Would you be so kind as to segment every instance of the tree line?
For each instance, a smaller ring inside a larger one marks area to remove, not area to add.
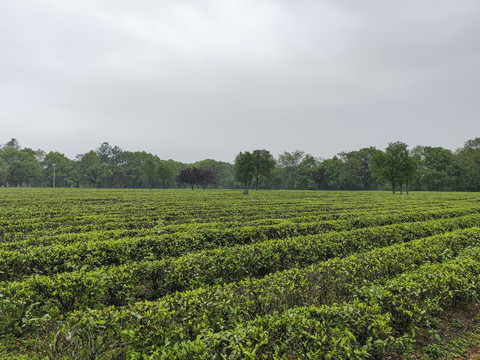
[[[208,159],[189,164],[171,160],[164,160],[155,155],[142,151],[130,152],[104,142],[96,149],[70,159],[60,152],[48,152],[21,147],[15,138],[0,146],[0,186],[11,187],[76,187],[99,188],[180,188],[245,189],[252,189],[345,190],[386,190],[406,192],[410,190],[425,191],[480,191],[480,137],[465,142],[464,146],[454,151],[441,147],[419,146],[410,149],[406,143],[392,142],[383,150],[370,147],[348,152],[341,152],[328,160],[297,150],[280,154],[276,159],[268,150],[262,149],[240,152],[232,163]]]

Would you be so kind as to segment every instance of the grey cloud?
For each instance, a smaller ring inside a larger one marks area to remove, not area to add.
[[[0,3],[0,114],[3,142],[14,136],[25,146],[61,151],[70,156],[87,151],[106,141],[128,150],[145,150],[166,157],[189,162],[209,157],[230,162],[239,151],[265,147],[275,154],[300,148],[317,156],[329,157],[341,151],[368,146],[385,147],[389,141],[402,140],[413,146],[420,144],[458,148],[465,140],[479,135],[477,121],[480,110],[476,96],[480,89],[478,62],[480,54],[478,13],[480,6],[476,1],[409,1],[399,2],[371,1],[219,1],[213,0],[195,1],[48,1],[19,0]]]

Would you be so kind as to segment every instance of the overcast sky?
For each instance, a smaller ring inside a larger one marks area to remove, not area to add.
[[[61,152],[71,158],[96,148],[104,141],[128,151],[147,151],[166,159],[191,162],[208,158],[231,162],[239,151],[267,149],[274,155],[299,149],[318,157],[329,158],[341,151],[350,151],[373,145],[383,150],[389,142],[402,141],[410,145],[441,146],[454,150],[467,140],[480,136],[480,0],[410,0],[396,1],[374,0],[192,0],[152,1],[142,0],[0,0],[0,144],[16,138],[23,147]]]

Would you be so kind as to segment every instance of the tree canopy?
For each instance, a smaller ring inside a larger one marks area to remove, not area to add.
[[[341,152],[326,160],[298,149],[292,152],[285,151],[275,158],[267,149],[239,152],[232,163],[207,159],[188,164],[169,159],[162,159],[158,156],[144,151],[127,151],[106,142],[101,143],[98,148],[76,156],[73,160],[56,151],[47,152],[37,149],[23,148],[17,140],[13,139],[0,146],[0,186],[86,187],[105,188],[158,188],[197,187],[216,189],[243,189],[247,192],[252,186],[256,189],[356,190],[382,190],[390,188],[393,193],[412,190],[431,191],[480,191],[480,137],[465,141],[464,146],[454,151],[442,147],[416,146],[410,151],[407,144],[399,141],[389,143],[384,150],[368,147],[348,152]]]
[[[245,151],[246,152],[241,152],[236,156],[234,164],[234,175],[236,180],[242,184],[245,193],[248,193],[252,180],[255,174],[255,159],[252,153]]]

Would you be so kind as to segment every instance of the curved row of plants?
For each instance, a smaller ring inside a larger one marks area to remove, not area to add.
[[[160,192],[123,191],[114,191],[105,199],[105,191],[92,192],[92,190],[78,191],[75,197],[75,191],[56,191],[55,194],[39,189],[31,193],[2,191],[0,222],[3,228],[20,220],[40,224],[56,218],[68,218],[72,221],[95,217],[100,221],[104,215],[114,216],[131,215],[132,218],[162,214],[166,220],[173,223],[194,221],[201,222],[209,222],[212,218],[218,221],[229,221],[236,216],[241,220],[251,219],[279,218],[296,217],[299,213],[308,214],[321,212],[330,213],[341,213],[351,211],[364,211],[380,207],[386,209],[404,208],[407,212],[418,206],[443,207],[456,206],[456,201],[460,200],[466,205],[474,205],[475,201],[470,200],[468,194],[462,194],[453,199],[446,196],[438,196],[434,199],[427,197],[418,197],[413,200],[406,199],[400,202],[388,195],[375,193],[359,195],[355,193],[346,194],[341,192],[297,192],[293,194],[286,192],[261,192],[252,195],[247,199],[235,192],[207,192],[196,195],[181,191],[158,193]]]
[[[260,277],[275,272],[295,267],[300,267],[337,257],[343,257],[356,252],[364,252],[375,248],[408,241],[446,232],[480,225],[480,215],[470,215],[459,218],[400,224],[313,236],[300,237],[278,240],[271,240],[255,244],[224,248],[185,255],[177,258],[171,258],[154,261],[143,261],[117,266],[104,267],[91,271],[82,270],[46,276],[33,276],[17,282],[5,282],[0,284],[0,293],[11,300],[20,301],[27,306],[39,302],[44,313],[55,311],[61,314],[76,309],[88,307],[96,308],[111,305],[120,306],[135,301],[156,299],[176,291],[183,291],[203,286],[237,281],[250,277]]]
[[[160,223],[163,232],[170,233],[185,231],[190,231],[193,223],[196,229],[225,228],[245,226],[271,225],[282,222],[310,222],[356,218],[364,216],[371,217],[372,212],[377,215],[388,214],[410,214],[411,206],[404,206],[398,209],[398,204],[392,204],[392,206],[379,209],[368,207],[362,210],[360,207],[338,212],[332,210],[324,211],[308,211],[300,206],[295,211],[295,216],[286,217],[284,213],[278,218],[269,218],[267,209],[254,209],[258,212],[262,212],[266,218],[256,218],[239,221],[232,221],[232,216],[225,219],[211,219],[207,222],[194,223],[190,220],[185,223],[171,223],[165,220],[166,215],[160,215],[152,209],[150,214],[144,212],[137,214],[140,207],[131,213],[132,209],[128,209],[128,215],[121,212],[114,214],[105,209],[105,214],[94,215],[82,213],[64,215],[60,211],[43,218],[11,216],[0,220],[0,235],[2,239],[1,243],[6,244],[13,242],[12,246],[20,247],[23,242],[27,245],[35,245],[37,239],[41,242],[43,238],[53,238],[68,235],[73,236],[77,235],[82,236],[89,232],[110,231],[140,232],[149,229],[157,229]],[[422,209],[416,203],[414,212],[451,212],[457,210],[480,212],[480,208],[476,206],[463,208],[425,205]]]
[[[234,191],[134,191],[69,189],[0,189],[0,356],[11,359],[22,358],[128,359],[277,358],[375,358],[396,356],[410,346],[417,327],[432,323],[431,317],[478,300],[478,268],[480,240],[480,204],[478,194],[458,193],[415,193],[407,197],[375,192],[252,192],[248,197]]]
[[[274,246],[279,249],[284,248],[285,257],[295,253],[302,253],[304,257],[312,262],[318,261],[318,254],[330,253],[334,254],[338,252],[323,249],[343,245],[345,238],[350,239],[349,252],[366,245],[373,247],[378,238],[386,243],[395,237],[395,231],[419,237],[450,230],[474,226],[479,223],[480,215],[476,214],[458,218],[448,218],[435,222],[413,226],[399,224],[393,226],[393,230],[387,229],[391,233],[384,233],[382,228],[377,227],[368,231],[336,234],[324,232],[334,230],[339,231],[352,228],[396,223],[407,220],[430,218],[438,216],[438,212],[424,213],[420,212],[414,215],[405,216],[388,215],[304,224],[300,223],[253,227],[245,227],[206,232],[186,232],[177,234],[76,243],[65,245],[42,246],[16,250],[0,250],[0,280],[4,281],[18,279],[35,273],[45,275],[120,264],[149,259],[160,259],[182,255],[191,252],[265,241],[267,239],[280,239],[299,234],[317,234],[310,238],[278,241],[268,246]],[[264,269],[269,269],[271,263],[277,263],[279,267],[283,266],[279,259],[281,251],[275,256],[267,252],[267,256],[261,257],[263,244],[248,250],[254,254],[259,265]],[[223,257],[230,253],[243,254],[237,248],[198,255],[207,258],[211,256],[214,258]],[[442,216],[458,215],[471,210],[457,210],[452,212],[442,212]],[[259,272],[258,277],[269,271]],[[328,244],[318,248],[319,243]],[[256,268],[247,264],[245,268]],[[292,249],[291,243],[297,244]],[[172,262],[166,258],[165,263]],[[314,246],[307,245],[314,242]],[[365,233],[371,233],[366,237]]]
[[[211,333],[234,334],[238,329],[240,338],[247,335],[240,330],[241,326],[247,329],[251,321],[261,321],[257,317],[273,316],[273,323],[286,310],[300,306],[315,306],[328,305],[357,298],[366,303],[378,305],[382,315],[392,316],[387,325],[395,330],[397,339],[428,315],[440,311],[442,307],[461,305],[474,299],[479,290],[480,272],[479,254],[480,228],[472,228],[395,245],[340,259],[334,259],[301,269],[297,268],[272,274],[261,279],[250,278],[226,285],[199,288],[166,296],[154,302],[145,301],[122,307],[108,307],[101,310],[83,310],[71,313],[62,321],[51,321],[49,316],[24,321],[27,325],[41,332],[52,344],[59,342],[59,348],[70,349],[80,352],[101,351],[105,354],[127,352],[131,355],[143,353],[171,354],[180,348],[200,358],[202,353],[213,356],[212,352],[195,352],[195,349],[230,351],[231,347],[223,345],[218,349]],[[267,355],[277,349],[266,345]],[[255,341],[250,341],[253,346],[245,350],[255,351]],[[355,326],[356,332],[362,333],[361,327]],[[327,340],[330,347],[336,344]],[[237,337],[233,335],[230,342]]]
[[[440,264],[427,264],[415,270],[389,280],[384,284],[362,288],[359,298],[337,305],[338,304],[291,308],[278,314],[269,314],[245,323],[237,324],[233,329],[216,332],[207,330],[192,340],[163,344],[155,347],[153,354],[149,354],[152,359],[208,359],[213,357],[235,359],[252,358],[292,357],[324,359],[339,358],[355,358],[360,359],[379,358],[389,352],[406,350],[413,339],[409,337],[418,326],[426,324],[429,319],[440,314],[446,309],[454,307],[461,308],[477,298],[480,287],[480,264],[479,247],[474,247],[458,257]],[[143,344],[132,342],[130,345],[137,356],[144,352]]]
[[[206,243],[215,243],[221,246],[251,242],[263,239],[312,234],[328,231],[339,231],[370,226],[391,224],[397,222],[404,222],[461,216],[480,212],[480,208],[467,208],[462,207],[445,209],[417,208],[414,213],[408,213],[403,210],[377,211],[346,213],[317,214],[286,219],[263,219],[240,223],[234,222],[223,222],[195,223],[167,225],[162,221],[150,221],[148,226],[140,221],[138,226],[125,228],[125,222],[119,222],[100,231],[96,230],[94,226],[88,227],[64,226],[60,235],[55,231],[36,230],[32,232],[14,233],[19,235],[20,239],[14,237],[4,238],[0,245],[0,250],[17,250],[39,246],[66,245],[81,242],[103,241],[159,235],[186,238],[191,237],[193,242],[203,239]]]

